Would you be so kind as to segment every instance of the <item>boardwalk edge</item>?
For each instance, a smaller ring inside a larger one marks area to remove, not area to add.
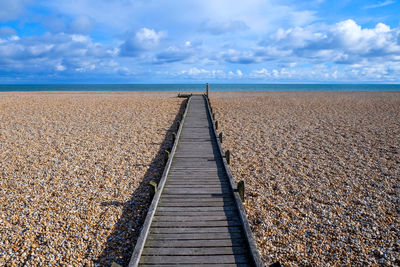
[[[246,212],[241,200],[239,193],[235,191],[236,186],[228,164],[224,156],[222,147],[216,129],[212,115],[210,104],[208,99],[206,95],[203,95],[204,99],[207,104],[207,110],[208,114],[211,118],[213,123],[212,124],[214,135],[215,135],[220,154],[222,158],[225,170],[228,176],[233,194],[234,195],[235,203],[239,211],[240,220],[247,238],[246,240],[248,244],[250,251],[252,261],[255,266],[260,267],[264,266],[263,262],[261,258],[253,235],[249,224],[247,218]]]
[[[151,203],[150,207],[146,216],[145,221],[138,239],[136,244],[128,266],[130,267],[134,267],[138,266],[142,252],[144,248],[145,242],[149,233],[150,227],[156,210],[158,205],[158,203],[166,182],[166,179],[170,170],[171,165],[173,157],[174,156],[181,133],[187,113],[191,100],[191,96],[189,96],[186,106],[185,111],[181,120],[178,132],[176,135],[175,141],[169,157],[165,167],[156,192]]]

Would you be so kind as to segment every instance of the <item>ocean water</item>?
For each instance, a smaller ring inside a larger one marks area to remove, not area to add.
[[[205,84],[84,84],[62,85],[46,84],[40,85],[36,84],[34,85],[0,85],[0,92],[21,91],[205,91]],[[215,91],[400,91],[400,84],[210,84],[210,90]]]

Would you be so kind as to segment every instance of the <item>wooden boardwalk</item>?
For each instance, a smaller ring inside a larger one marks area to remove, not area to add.
[[[262,266],[244,211],[226,162],[222,155],[222,151],[210,113],[209,106],[206,97],[199,95],[193,95],[189,100],[176,141],[149,211],[142,231],[136,246],[129,266],[167,266],[183,265],[191,266],[196,265],[209,266]]]

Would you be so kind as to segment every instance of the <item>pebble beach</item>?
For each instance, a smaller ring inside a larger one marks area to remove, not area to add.
[[[176,129],[174,121],[181,107],[182,99],[177,98],[175,93],[133,93],[81,92],[62,93],[43,92],[39,93],[0,93],[0,266],[109,266],[114,262],[125,266],[129,260],[149,205],[149,180],[157,181],[163,172],[164,152],[172,143],[170,128]]]
[[[391,266],[400,265],[400,145],[400,94],[386,92],[241,92],[233,93],[211,92],[210,100],[224,138],[222,148],[232,150],[231,171],[237,181],[244,180],[246,185],[246,210],[262,258],[266,263],[279,261],[286,266],[331,266],[340,265]],[[176,129],[176,117],[180,110],[182,101],[175,92],[159,93],[131,92],[127,93],[89,92],[40,92],[34,93],[0,93],[0,266],[55,266],[109,266],[114,262],[124,266],[128,263],[149,206],[149,181],[159,181],[164,167],[164,150],[172,145],[172,130]]]
[[[222,146],[232,152],[231,171],[236,181],[244,180],[246,185],[246,196],[245,205],[250,223],[261,255],[265,263],[279,261],[286,266],[400,266],[400,144],[400,94],[395,92],[287,92],[221,93],[213,92],[209,97],[224,138]]]

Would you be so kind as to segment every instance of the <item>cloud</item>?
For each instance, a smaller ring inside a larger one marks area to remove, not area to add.
[[[166,33],[162,31],[157,32],[154,29],[142,28],[135,33],[132,37],[127,39],[121,46],[121,56],[134,57],[138,56],[141,52],[151,50],[156,48],[159,44],[161,39],[165,37]]]
[[[211,70],[203,68],[193,67],[187,70],[183,70],[173,74],[173,76],[176,76],[185,78],[201,80],[202,79],[206,79],[225,78],[226,74],[223,70],[219,69],[213,69]]]
[[[21,38],[14,36],[8,39],[0,39],[0,65],[2,70],[17,71],[23,71],[29,73],[45,72],[50,73],[54,71],[61,72],[69,71],[70,72],[80,72],[95,71],[97,65],[102,63],[111,58],[115,57],[116,51],[112,48],[93,42],[89,36],[83,35],[58,33],[54,34],[47,33],[41,36],[25,37]]]
[[[0,37],[5,36],[15,35],[16,34],[16,30],[14,28],[8,27],[0,27]]]
[[[6,0],[0,0],[0,22],[3,22],[12,20],[17,18],[24,12],[25,8],[24,9],[25,3],[28,1],[24,0],[10,0],[12,1]]]
[[[226,62],[230,63],[241,64],[250,64],[255,63],[260,61],[260,60],[257,56],[256,57],[252,51],[239,51],[234,49],[230,49],[228,50],[220,53],[219,58],[220,58]]]
[[[239,20],[235,20],[226,22],[213,22],[209,20],[202,23],[199,28],[199,31],[203,32],[207,32],[210,33],[214,35],[219,35],[229,33],[233,33],[241,31],[244,31],[249,29],[245,22]]]
[[[254,70],[249,74],[250,78],[267,78],[271,77],[271,73],[265,68],[263,68],[259,70]]]
[[[395,1],[391,0],[387,0],[376,4],[368,5],[363,8],[367,9],[370,9],[382,7],[390,5],[395,3]]]
[[[271,51],[282,49],[289,52],[288,57],[295,57],[303,59],[310,60],[315,63],[322,62],[334,62],[342,64],[353,64],[364,59],[371,61],[389,60],[393,60],[400,55],[400,46],[399,42],[400,34],[400,28],[391,29],[390,27],[382,23],[378,23],[374,28],[363,28],[354,21],[349,19],[321,29],[310,27],[300,28],[302,27],[291,28],[286,30],[280,29],[270,37],[269,41],[263,42],[260,45],[267,45],[262,49]]]
[[[166,50],[156,55],[156,59],[154,63],[159,64],[167,63],[171,63],[185,60],[191,56],[191,52],[186,49],[184,49],[177,47],[173,46],[171,47],[170,47]]]
[[[86,16],[80,16],[73,20],[69,27],[69,31],[73,33],[86,34],[90,33],[92,31],[93,25],[93,20]]]

